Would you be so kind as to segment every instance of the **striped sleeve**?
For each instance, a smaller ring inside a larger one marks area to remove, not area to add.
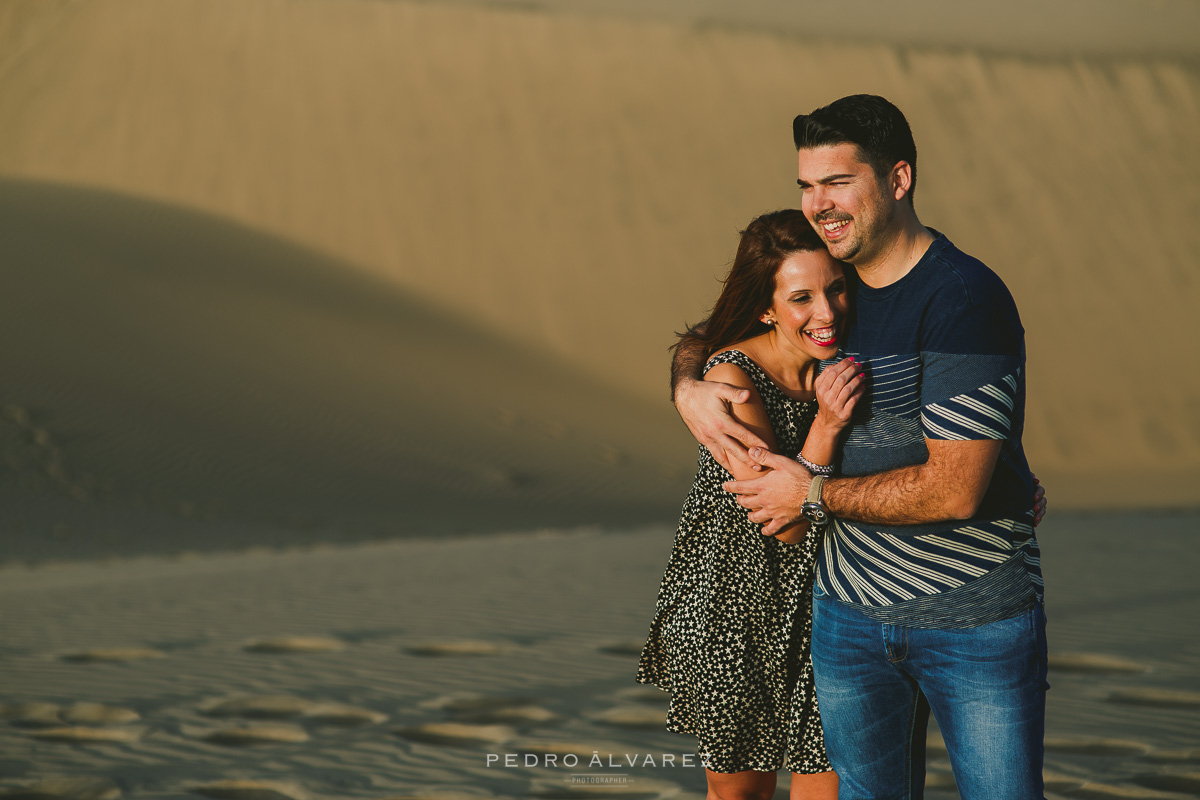
[[[1011,433],[1020,375],[1019,371],[1003,376],[1001,379],[950,397],[943,401],[926,403],[922,408],[921,419],[925,438],[941,440],[966,440],[1007,439]]]

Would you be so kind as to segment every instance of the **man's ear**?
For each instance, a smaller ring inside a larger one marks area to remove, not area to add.
[[[890,177],[891,184],[890,187],[893,193],[894,199],[898,201],[904,198],[912,188],[912,166],[906,161],[899,161],[892,169]]]

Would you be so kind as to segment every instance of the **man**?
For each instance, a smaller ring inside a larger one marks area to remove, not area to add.
[[[923,226],[915,213],[916,151],[908,123],[896,107],[881,97],[856,94],[794,119],[802,210],[835,257],[854,265],[854,299],[840,354],[858,360],[869,377],[870,406],[849,431],[836,477],[815,477],[795,459],[770,453],[726,416],[727,403],[743,399],[730,387],[695,380],[705,354],[683,353],[675,363],[677,408],[693,433],[721,459],[747,458],[736,439],[753,445],[748,456],[768,469],[760,479],[726,483],[768,535],[804,516],[816,522],[828,515],[814,590],[812,656],[828,754],[841,782],[840,797],[907,798],[913,795],[910,737],[922,727],[922,693],[940,724],[963,800],[1041,798],[1046,658],[1040,569],[1029,499],[1036,490],[1021,447],[1025,382],[1023,330],[1013,299],[1000,279],[979,261],[961,252],[944,236]]]

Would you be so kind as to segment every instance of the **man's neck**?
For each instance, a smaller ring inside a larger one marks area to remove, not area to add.
[[[904,277],[912,270],[934,241],[934,235],[921,224],[915,213],[909,211],[900,213],[894,231],[889,231],[890,235],[885,246],[877,253],[862,263],[853,262],[860,279],[870,288],[881,288],[892,284]]]

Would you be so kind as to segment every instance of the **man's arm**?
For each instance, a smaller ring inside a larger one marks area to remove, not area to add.
[[[976,513],[988,488],[1003,442],[998,440],[951,441],[941,440],[926,440],[930,458],[925,463],[866,476],[828,479],[822,492],[824,502],[834,516],[879,525],[900,525],[969,519]]]
[[[703,343],[698,338],[684,336],[676,347],[671,368],[672,398],[677,411],[695,439],[707,448],[716,460],[729,471],[733,462],[740,462],[756,470],[759,465],[748,456],[747,449],[753,447],[769,448],[766,442],[740,423],[731,412],[732,405],[746,403],[751,395],[747,390],[723,383],[703,380],[703,367],[709,355]],[[702,323],[691,330],[702,330]]]
[[[1001,440],[954,441],[927,440],[929,459],[924,463],[867,476],[826,479],[823,491],[823,500],[834,516],[882,525],[903,525],[971,518],[987,490],[1002,444]],[[771,468],[771,472],[752,480],[726,482],[725,489],[739,495],[738,503],[751,510],[749,520],[764,524],[763,532],[768,535],[799,519],[813,476],[799,463],[760,449],[752,449],[750,454],[758,463]]]
[[[676,403],[676,396],[681,383],[702,381],[703,377],[703,369],[708,357],[705,346],[699,339],[691,336],[684,336],[676,345],[671,365],[671,401]],[[692,328],[689,333],[703,332],[703,322]]]

